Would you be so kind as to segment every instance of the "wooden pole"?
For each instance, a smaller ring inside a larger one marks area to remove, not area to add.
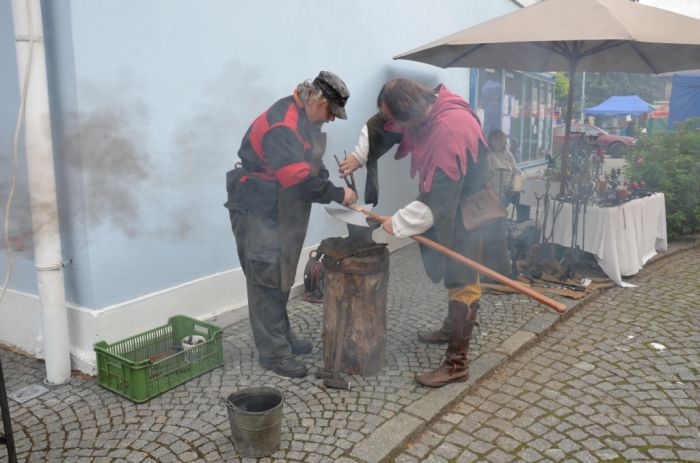
[[[574,93],[576,81],[576,72],[577,58],[573,57],[570,59],[569,78],[569,90],[567,100],[567,109],[565,123],[565,133],[564,144],[562,148],[560,167],[560,196],[566,196],[566,186],[568,173],[571,148],[571,121],[573,110]]]
[[[411,238],[443,255],[463,264],[475,270],[481,274],[513,289],[553,309],[558,313],[563,313],[566,309],[566,305],[550,298],[485,266],[466,257],[440,244],[421,235],[413,235]],[[364,214],[376,222],[383,223],[380,215],[353,204],[350,208]]]

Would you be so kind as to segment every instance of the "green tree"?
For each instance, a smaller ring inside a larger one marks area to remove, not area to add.
[[[643,181],[651,191],[662,191],[665,196],[668,237],[697,233],[700,229],[700,147],[700,131],[696,128],[700,119],[691,119],[685,122],[678,124],[674,132],[661,133],[641,139],[635,148],[626,155],[627,165],[625,172],[626,178],[631,181]]]
[[[562,112],[566,112],[568,94],[569,90],[569,79],[566,73],[560,72],[555,73],[555,105],[560,108],[561,108]]]
[[[598,105],[610,97],[618,95],[631,95],[635,94],[644,100],[650,103],[663,98],[663,84],[659,78],[650,74],[586,72],[586,107]],[[579,97],[580,102],[580,89],[577,89]],[[576,79],[580,79],[578,75]]]

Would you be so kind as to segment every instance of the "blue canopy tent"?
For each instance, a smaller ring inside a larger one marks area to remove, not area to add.
[[[628,115],[639,116],[645,113],[655,110],[651,105],[636,95],[629,96],[613,96],[597,106],[585,109],[584,112],[586,115],[599,116],[623,116]]]
[[[677,122],[700,116],[700,74],[673,74],[668,123],[669,130],[672,130]]]

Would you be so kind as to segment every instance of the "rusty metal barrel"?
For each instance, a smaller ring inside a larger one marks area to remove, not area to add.
[[[328,238],[321,243],[318,249],[323,254],[322,261],[324,269],[323,285],[324,289],[323,305],[324,309],[323,326],[324,364],[327,372],[333,369],[336,348],[342,349],[340,372],[365,376],[379,373],[384,366],[386,342],[386,310],[389,273],[389,253],[385,244],[369,243],[349,238]],[[343,339],[338,339],[338,333],[344,333]]]

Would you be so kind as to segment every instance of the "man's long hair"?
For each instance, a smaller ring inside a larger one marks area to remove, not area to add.
[[[382,103],[397,121],[404,122],[416,117],[424,116],[426,109],[435,101],[436,96],[433,90],[408,79],[399,78],[386,82],[379,93],[377,101],[377,106],[381,109]]]

